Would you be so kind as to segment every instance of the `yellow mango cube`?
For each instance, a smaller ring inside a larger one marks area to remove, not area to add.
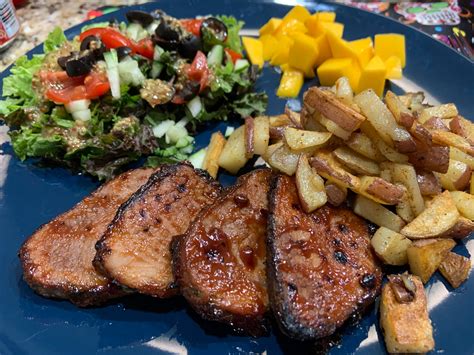
[[[350,41],[349,44],[354,52],[361,67],[365,67],[373,56],[374,54],[373,43],[371,37],[366,37],[358,40]]]
[[[288,64],[293,68],[301,70],[305,75],[305,76],[310,78],[315,76],[314,71],[315,64],[318,58],[319,50],[318,52],[318,47],[313,38],[307,35],[301,33],[297,33],[292,36],[294,42],[290,49],[290,54]]]
[[[298,5],[294,7],[284,16],[283,20],[285,21],[286,20],[295,19],[303,23],[312,15],[310,13],[305,7]]]
[[[246,52],[252,64],[257,65],[261,68],[262,67],[264,62],[263,55],[263,47],[262,42],[258,39],[257,39],[250,37],[242,37],[242,42],[244,46]]]
[[[392,33],[387,34],[379,34],[375,35],[375,46],[374,44],[375,51],[375,55],[379,56],[383,60],[385,60],[392,56],[395,56],[399,58],[401,62],[402,68],[404,68],[406,63],[405,39],[404,35]]]
[[[324,62],[317,68],[317,72],[320,84],[324,86],[331,86],[335,84],[336,80],[343,76],[349,76],[353,67],[353,58],[330,58]]]
[[[361,73],[359,81],[356,92],[361,92],[365,90],[370,88],[374,90],[377,95],[382,96],[384,88],[385,83],[386,71],[386,66],[383,60],[378,56],[374,56],[367,65],[363,69]]]
[[[386,78],[389,79],[401,79],[402,77],[402,71],[401,62],[399,58],[395,56],[392,56],[385,60],[386,70],[387,68]]]
[[[304,74],[300,70],[289,68],[283,72],[281,79],[280,84],[277,91],[277,97],[289,97],[293,98],[298,96],[304,81]]]
[[[278,40],[278,46],[276,50],[271,59],[270,63],[272,66],[276,66],[288,63],[289,57],[289,50],[292,44],[293,44],[293,40],[290,37],[286,36],[281,36]]]
[[[317,20],[325,22],[335,22],[336,14],[335,12],[318,12],[314,14],[311,16],[315,16],[317,19]]]
[[[282,21],[282,19],[276,18],[271,18],[266,24],[259,29],[259,35],[262,36],[268,34],[273,34],[277,29],[280,25]]]
[[[343,24],[336,22],[326,22],[317,20],[313,17],[309,18],[305,24],[308,30],[308,34],[314,37],[317,37],[329,31],[333,33],[337,37],[341,38],[343,34],[344,26]]]
[[[357,59],[357,54],[348,41],[345,40],[338,36],[334,32],[328,31],[326,34],[331,50],[332,56],[335,58],[345,58],[349,57],[350,58]]]
[[[325,34],[318,36],[315,40],[316,46],[317,44],[319,54],[315,64],[317,66],[321,65],[323,62],[330,58],[331,58],[332,55],[330,47],[326,34]]]
[[[290,19],[288,20],[283,20],[279,27],[278,28],[275,32],[275,36],[278,38],[282,36],[291,35],[295,33],[306,33],[307,29],[303,22],[300,21],[295,19]]]
[[[263,50],[263,57],[264,61],[266,61],[270,60],[275,53],[279,45],[277,39],[272,35],[265,35],[260,37],[260,41],[262,42]]]

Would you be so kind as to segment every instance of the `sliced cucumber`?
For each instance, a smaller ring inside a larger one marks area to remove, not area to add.
[[[118,69],[120,78],[125,84],[135,86],[141,86],[146,79],[140,69],[137,61],[129,57],[121,61],[118,65]]]
[[[143,31],[144,30],[142,26],[140,24],[136,23],[130,23],[127,28],[126,33],[129,38],[135,41],[138,41],[139,39],[139,33]]]
[[[65,107],[66,111],[72,114],[73,113],[79,111],[87,110],[88,109],[90,104],[90,100],[86,99],[81,99],[83,100],[76,100],[69,103],[65,104]]]
[[[118,66],[118,59],[117,54],[115,49],[112,49],[108,52],[104,52],[104,57],[106,64],[106,68],[107,75],[110,85],[112,96],[114,98],[120,98],[121,94],[120,93],[120,80]]]
[[[202,105],[201,100],[199,97],[200,96],[196,96],[186,104],[187,107],[191,114],[193,118],[196,118],[198,116],[202,109]]]
[[[174,121],[170,120],[166,120],[159,123],[159,124],[153,127],[153,135],[158,138],[162,138],[166,133],[169,129],[171,127],[174,125]]]
[[[151,36],[155,34],[155,31],[159,24],[159,22],[155,21],[151,23],[146,29],[146,31],[147,31],[150,36],[151,34]]]
[[[194,167],[194,168],[198,169],[202,168],[206,154],[207,150],[207,148],[203,148],[190,156],[188,159],[190,162]]]
[[[234,71],[235,72],[241,72],[247,69],[250,65],[250,63],[245,59],[239,59],[235,62]]]
[[[159,61],[161,57],[161,56],[164,52],[164,49],[160,47],[157,45],[155,45],[154,49],[154,53],[153,58],[155,61]]]
[[[154,79],[158,78],[162,71],[164,67],[162,63],[155,61],[154,61],[152,65],[150,76]]]
[[[71,113],[72,117],[76,120],[85,121],[87,121],[91,119],[91,113],[90,109],[84,109],[86,110],[81,110]]]
[[[174,125],[167,130],[166,135],[166,140],[167,142],[172,144],[176,144],[180,139],[188,136],[188,133],[185,127]]]
[[[218,65],[222,63],[224,52],[223,46],[221,45],[215,45],[215,47],[214,45],[209,53],[208,52],[207,61],[209,66]]]

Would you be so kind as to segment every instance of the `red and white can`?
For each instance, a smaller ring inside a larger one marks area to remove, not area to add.
[[[12,42],[18,33],[20,28],[20,24],[18,19],[16,15],[15,9],[11,1],[12,0],[0,0],[0,52],[8,47]]]

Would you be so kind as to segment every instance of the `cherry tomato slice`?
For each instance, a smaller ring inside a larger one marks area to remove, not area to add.
[[[200,37],[200,28],[203,21],[202,19],[182,19],[181,21],[180,19],[180,24],[189,32],[195,35],[196,36]]]
[[[132,50],[136,53],[144,57],[149,59],[153,59],[154,53],[154,46],[153,41],[149,38],[144,38],[135,44],[133,44]]]
[[[238,59],[242,59],[244,57],[241,54],[229,48],[224,48],[225,52],[229,55],[232,60],[233,63],[235,64],[235,63]]]
[[[203,52],[198,51],[190,67],[187,72],[188,78],[195,81],[200,82],[200,93],[207,87],[208,83],[209,75],[209,71],[207,63],[207,59]]]
[[[106,47],[110,49],[125,46],[129,47],[133,49],[134,43],[128,38],[124,35],[118,31],[109,27],[104,28],[92,28],[80,34],[79,39],[81,41],[88,36],[93,35],[100,38]]]

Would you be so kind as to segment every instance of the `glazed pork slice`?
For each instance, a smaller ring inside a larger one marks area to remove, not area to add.
[[[324,206],[309,214],[302,212],[294,179],[287,176],[278,175],[272,181],[269,197],[269,216],[267,242],[267,257],[268,291],[274,315],[281,330],[290,337],[302,340],[313,340],[330,335],[352,315],[363,310],[372,303],[380,292],[382,275],[381,270],[370,247],[369,231],[366,222],[357,216],[350,209]]]
[[[96,246],[97,252],[94,262],[98,270],[111,279],[123,286],[141,293],[162,298],[173,296],[177,293],[172,272],[170,246],[172,237],[184,233],[195,216],[206,206],[212,203],[217,198],[221,191],[221,186],[204,171],[195,169],[187,163],[162,166],[159,172],[151,176],[148,182],[129,199],[125,204],[121,206],[115,218]]]
[[[124,202],[141,186],[146,182],[154,170],[150,169],[135,169],[127,172],[106,183],[71,209],[39,228],[22,246],[19,253],[25,281],[37,292],[42,295],[48,297],[68,299],[79,306],[87,306],[99,304],[109,299],[124,294],[121,290],[110,282],[108,278],[103,276],[96,271],[92,264],[95,254],[95,244],[100,238],[114,217],[119,206]]]
[[[259,169],[240,177],[236,185],[231,187],[212,205],[202,211],[192,224],[184,236],[177,238],[173,241],[173,264],[175,276],[181,292],[195,311],[205,319],[227,323],[237,331],[256,336],[263,334],[267,329],[266,314],[269,308],[266,287],[265,256],[265,242],[267,218],[267,196],[271,173],[270,169]]]

